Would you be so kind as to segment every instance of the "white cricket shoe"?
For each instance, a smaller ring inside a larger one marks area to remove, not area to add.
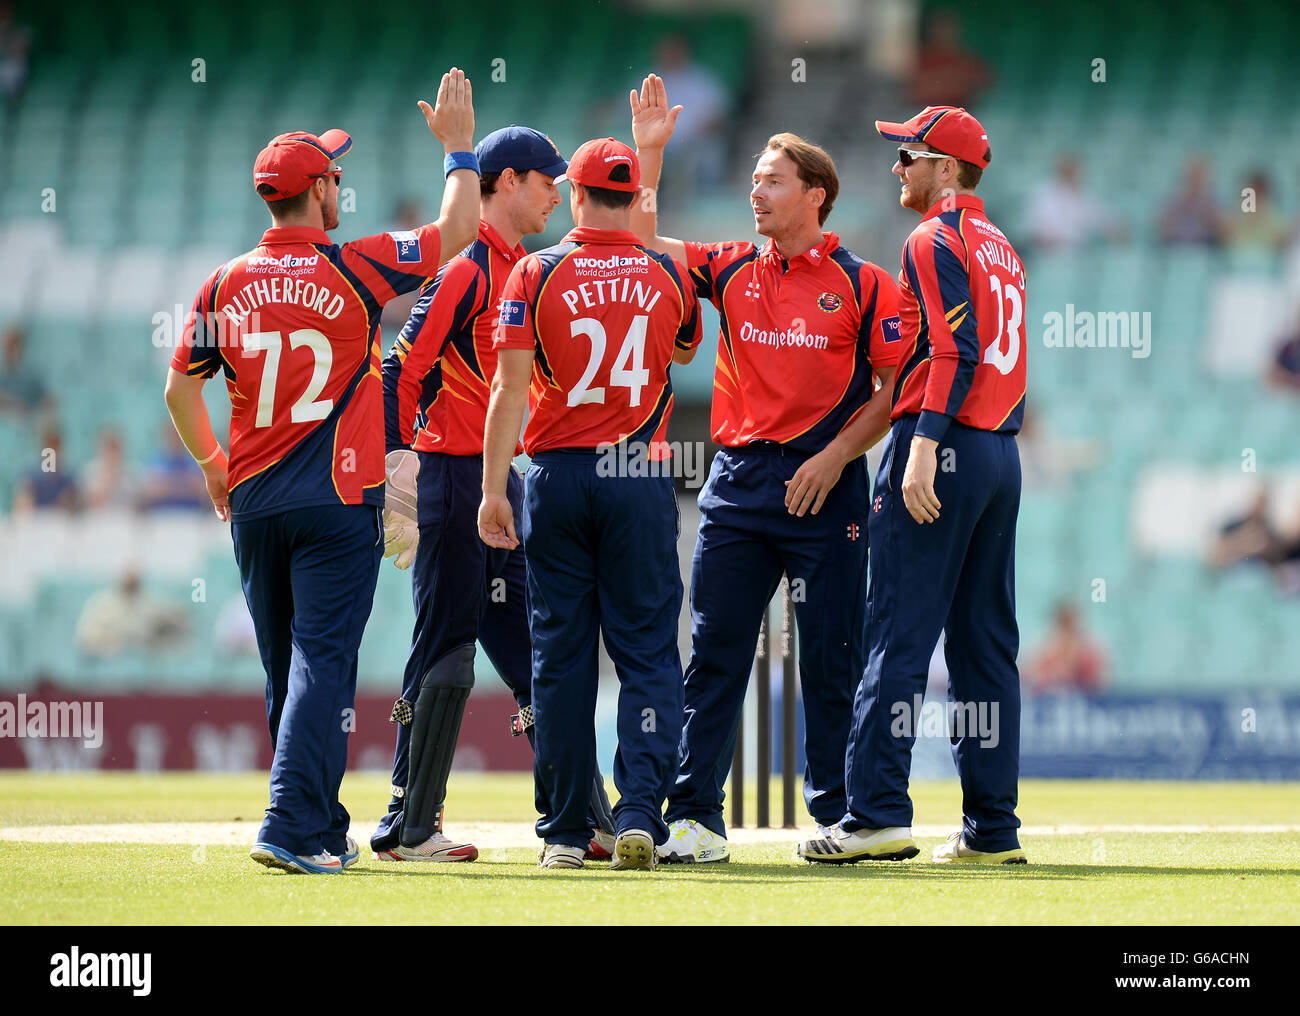
[[[545,843],[539,855],[539,868],[548,869],[580,869],[585,866],[584,859],[585,848],[566,845]]]
[[[612,870],[654,870],[657,862],[656,846],[650,833],[642,830],[626,830],[618,835],[614,847],[614,857],[610,866]]]
[[[951,833],[944,843],[934,848],[931,859],[937,863],[970,863],[987,865],[1004,864],[1027,864],[1027,857],[1023,849],[1018,847],[1011,850],[996,852],[985,852],[972,849],[965,845],[963,831]]]
[[[437,832],[419,845],[412,847],[399,845],[390,849],[377,852],[375,857],[381,861],[440,862],[468,862],[477,859],[478,851],[473,843],[454,841],[441,832]]]
[[[352,867],[358,862],[360,855],[359,847],[354,839],[349,834],[344,842],[346,842],[345,851],[339,857],[342,869],[346,870]]]
[[[855,863],[862,860],[905,860],[917,855],[919,851],[911,836],[910,827],[891,827],[875,830],[847,831],[837,824],[826,829],[825,833],[804,842],[797,848],[797,855],[808,862],[835,863]]]
[[[725,838],[713,832],[695,820],[676,820],[670,824],[668,840],[656,848],[659,860],[665,863],[725,863],[730,861],[728,842]]]

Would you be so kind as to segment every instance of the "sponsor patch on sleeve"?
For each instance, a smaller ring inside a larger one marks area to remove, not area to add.
[[[882,320],[881,325],[883,342],[887,344],[898,341],[901,337],[899,316],[893,316]]]
[[[395,240],[397,259],[398,263],[418,263],[422,260],[418,238],[413,231],[390,231],[388,235]]]
[[[525,318],[525,302],[517,300],[502,300],[498,325],[507,326],[522,326]]]

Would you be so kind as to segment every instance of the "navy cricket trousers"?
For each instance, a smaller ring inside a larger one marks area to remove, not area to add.
[[[692,655],[685,672],[685,714],[678,775],[669,796],[666,820],[692,819],[725,837],[723,815],[724,785],[732,760],[762,617],[785,572],[789,576],[798,629],[800,678],[805,717],[804,797],[811,815],[821,824],[837,822],[845,810],[844,755],[851,719],[853,692],[862,666],[867,554],[866,524],[868,487],[865,457],[854,460],[846,468],[817,515],[792,516],[785,507],[786,483],[808,456],[769,442],[719,450],[699,499],[701,521],[693,559],[691,586]]]
[[[589,806],[595,761],[594,719],[598,686],[597,640],[602,633],[620,682],[617,721],[618,743],[612,775],[621,797],[613,812],[617,831],[644,829],[660,844],[667,841],[667,828],[660,813],[674,771],[682,716],[682,672],[677,643],[677,627],[683,592],[676,551],[679,520],[671,477],[598,476],[596,454],[583,451],[539,452],[527,472],[520,534],[526,554],[533,634],[533,701],[536,729],[535,773],[538,835],[547,842],[585,847],[592,836]]]
[[[967,846],[990,853],[1018,847],[1016,808],[1019,764],[1020,688],[1016,659],[1019,643],[1014,596],[1015,533],[1021,489],[1020,459],[1014,435],[974,429],[953,422],[939,448],[934,490],[941,506],[938,520],[922,525],[913,519],[904,505],[901,487],[917,417],[909,414],[895,422],[886,441],[869,527],[872,566],[869,589],[868,657],[854,703],[853,730],[845,763],[849,799],[843,827],[851,829],[911,826],[913,812],[908,786],[919,702],[926,686],[929,660],[941,631],[945,632],[951,744],[963,791],[963,830]]]
[[[304,507],[232,524],[234,550],[267,678],[267,716],[274,753],[270,779],[270,804],[257,839],[306,857],[324,851],[342,854],[350,821],[337,796],[346,767],[348,731],[352,730],[359,645],[372,607],[382,549],[381,509],[366,504]]]
[[[412,643],[403,677],[401,698],[414,705],[423,677],[437,660],[452,650],[478,641],[521,708],[531,702],[530,641],[524,552],[489,548],[478,536],[477,517],[482,495],[482,457],[419,452],[420,467],[417,477],[419,543],[411,571],[415,621]],[[411,726],[399,723],[391,784],[404,790],[408,782]],[[398,836],[404,799],[395,793],[374,837]],[[522,480],[513,468],[508,479],[507,494],[517,515],[522,507]],[[508,717],[502,716],[500,729],[505,730]]]

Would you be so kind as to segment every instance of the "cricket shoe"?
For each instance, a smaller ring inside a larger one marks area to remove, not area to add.
[[[557,844],[545,843],[539,854],[539,868],[548,869],[580,869],[584,867],[584,848],[571,846],[564,844]]]
[[[354,839],[350,835],[346,837],[346,844],[344,852],[338,855],[340,860],[342,869],[346,870],[353,866],[358,862],[360,855],[359,847]]]
[[[584,855],[584,861],[608,861],[613,857],[616,839],[614,834],[599,829],[594,832],[593,837]]]
[[[343,869],[340,859],[336,856],[324,851],[318,854],[309,856],[295,855],[283,848],[264,842],[257,842],[250,851],[250,857],[261,864],[293,873],[311,874],[328,873],[341,873]]]
[[[646,831],[632,829],[620,833],[615,841],[614,856],[610,866],[612,870],[654,870],[657,862],[656,847],[652,836]]]
[[[946,842],[934,848],[931,859],[937,863],[967,863],[987,865],[1008,864],[1027,864],[1027,857],[1022,848],[1018,847],[1010,850],[995,852],[985,852],[972,849],[965,844],[963,833],[959,830],[949,835]]]
[[[797,850],[797,855],[809,862],[832,863],[855,863],[862,860],[884,860],[891,861],[906,860],[920,853],[911,836],[910,827],[891,827],[873,830],[847,831],[837,824],[826,828],[825,833],[802,843]]]
[[[728,842],[724,837],[713,832],[697,820],[676,820],[670,824],[668,840],[656,848],[659,860],[665,863],[726,863],[730,860]]]
[[[376,852],[376,858],[381,861],[440,862],[473,862],[478,856],[477,848],[471,843],[454,841],[441,832],[437,832],[419,845],[409,847],[399,844],[391,848]]]

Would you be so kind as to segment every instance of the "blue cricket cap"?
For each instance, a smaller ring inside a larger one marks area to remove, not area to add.
[[[535,170],[551,177],[558,177],[566,173],[567,164],[552,141],[539,131],[519,125],[511,125],[488,134],[476,145],[475,152],[481,173],[495,173],[510,168],[518,172]]]

